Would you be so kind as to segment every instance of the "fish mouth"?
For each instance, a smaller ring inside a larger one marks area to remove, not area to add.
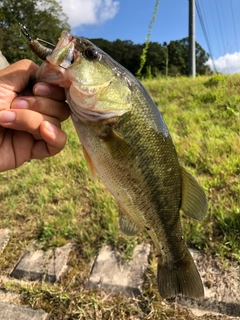
[[[47,56],[47,61],[51,63],[53,65],[66,69],[72,64],[77,57],[77,54],[75,48],[75,38],[73,35],[69,34],[65,31],[63,31],[56,46],[51,55]]]
[[[56,46],[51,54],[47,56],[45,61],[43,62],[36,75],[37,81],[45,82],[51,84],[58,85],[65,88],[70,87],[70,81],[66,75],[66,71],[72,64],[76,59],[78,55],[75,49],[75,38],[73,35],[69,34],[65,31],[63,31]]]

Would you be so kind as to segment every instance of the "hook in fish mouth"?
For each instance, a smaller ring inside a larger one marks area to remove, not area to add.
[[[70,85],[69,82],[68,77],[65,77],[64,75],[68,68],[75,62],[78,57],[78,53],[75,47],[76,38],[64,31],[63,31],[61,35],[57,44],[50,54],[46,55],[43,63],[38,72],[37,77],[39,81],[44,81],[49,83],[58,85],[63,86]]]
[[[33,39],[32,38],[29,31],[27,27],[21,23],[18,23],[21,31],[28,41],[31,49],[39,58],[43,60],[47,59],[50,63],[50,60],[55,60],[55,65],[57,61],[62,60],[61,63],[58,63],[58,66],[64,69],[71,65],[74,61],[74,56],[76,59],[76,52],[74,55],[74,41],[75,37],[73,35],[69,34],[65,31],[62,32],[59,40],[56,46],[53,44],[45,40],[39,38]],[[45,46],[41,45],[41,42],[53,48],[53,50]],[[48,57],[53,55],[53,59]],[[56,58],[58,54],[58,60]]]
[[[56,65],[64,69],[66,69],[73,64],[76,59],[78,55],[75,49],[75,44],[74,37],[70,35],[63,33],[62,34],[62,35],[57,46],[56,47],[53,51],[51,55],[46,58],[48,62],[49,62],[54,65]]]

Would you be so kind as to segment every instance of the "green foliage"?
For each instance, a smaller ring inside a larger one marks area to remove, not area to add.
[[[169,75],[171,76],[184,75],[188,76],[188,59],[189,41],[188,37],[180,40],[172,41],[167,45],[168,52],[169,66],[168,65],[169,71]],[[210,55],[202,48],[198,42],[196,42],[196,70],[197,74],[202,75],[206,75],[212,73],[209,67],[205,65]]]
[[[165,41],[162,45],[156,42],[149,42],[148,45],[146,54],[144,56],[145,62],[141,70],[141,74],[143,78],[152,77],[157,77],[159,74],[173,76],[184,75],[188,75],[188,38],[181,39],[183,40],[172,41],[168,45]],[[134,44],[132,41],[128,40],[123,41],[118,39],[112,42],[102,39],[91,39],[92,42],[98,46],[131,72],[134,74],[138,74],[141,57],[145,44]],[[210,74],[212,73],[209,67],[204,65],[207,62],[209,56],[200,45],[196,43],[197,54],[196,65],[197,73],[200,75]]]
[[[112,42],[101,38],[99,39],[91,39],[91,41],[107,53],[114,59],[129,70],[131,72],[136,75],[140,62],[140,56],[144,45],[138,44],[134,44],[131,40],[127,40],[121,41],[123,40],[118,39]]]
[[[9,62],[11,63],[24,58],[30,59],[36,62],[41,62],[29,49],[28,41],[26,39],[21,33],[18,22],[25,25],[28,29],[32,39],[40,38],[54,44],[56,44],[60,35],[62,30],[70,31],[70,27],[67,21],[67,16],[63,13],[61,5],[55,0],[24,0],[19,1],[15,0],[0,0],[0,49]]]
[[[207,80],[204,84],[206,87],[212,87],[224,84],[226,79],[226,76],[225,76],[221,74],[214,74],[211,78]]]

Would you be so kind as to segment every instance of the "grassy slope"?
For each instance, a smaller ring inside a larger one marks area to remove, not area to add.
[[[3,280],[0,283],[0,287],[8,288],[20,292],[23,302],[34,307],[41,307],[52,314],[51,319],[63,319],[63,313],[68,315],[65,319],[159,319],[159,314],[164,320],[176,312],[161,305],[161,300],[157,292],[155,275],[156,261],[152,258],[146,281],[144,296],[139,300],[116,297],[103,298],[104,294],[85,291],[83,286],[88,276],[92,259],[104,242],[123,252],[123,256],[127,259],[136,243],[149,240],[145,234],[140,234],[134,238],[126,238],[118,231],[117,208],[114,201],[101,183],[95,183],[90,179],[76,134],[69,120],[63,125],[68,134],[68,142],[66,147],[58,156],[42,161],[32,161],[17,170],[0,174],[0,228],[10,227],[14,232],[11,241],[0,260],[1,274],[8,273],[31,239],[39,239],[43,248],[64,244],[68,241],[75,241],[76,247],[71,258],[71,268],[66,278],[58,285],[53,286],[45,283],[25,285]],[[224,77],[219,75],[209,78],[201,77],[194,79],[183,78],[146,80],[144,83],[161,110],[179,154],[180,162],[200,181],[209,197],[209,215],[200,223],[182,215],[183,230],[185,237],[189,245],[222,257],[227,257],[240,261],[240,218],[239,203],[240,195],[238,178],[239,174],[240,127],[239,120],[240,96],[240,76]]]

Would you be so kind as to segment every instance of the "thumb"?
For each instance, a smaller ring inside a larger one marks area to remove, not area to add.
[[[0,86],[5,89],[16,93],[19,93],[24,90],[27,85],[29,81],[35,78],[36,71],[38,70],[38,66],[33,62],[30,60],[25,59],[17,62],[11,65],[4,69],[0,70]]]

